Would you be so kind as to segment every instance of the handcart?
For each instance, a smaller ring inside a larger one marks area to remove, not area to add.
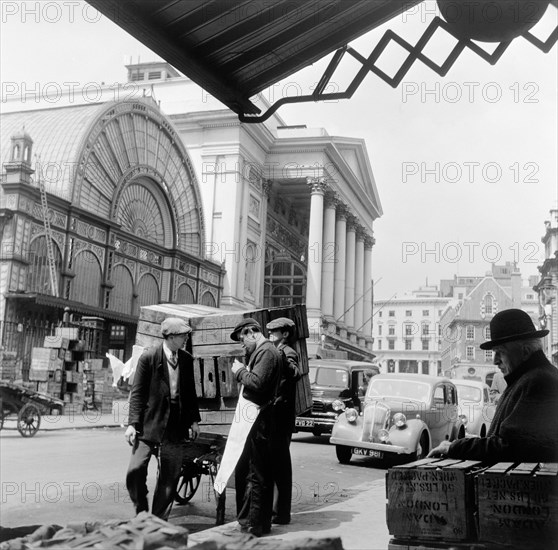
[[[227,436],[221,434],[202,432],[195,441],[186,444],[186,455],[183,461],[181,475],[178,482],[175,495],[176,504],[184,505],[192,499],[199,487],[202,475],[209,475],[212,488],[218,470],[227,440]],[[222,494],[215,493],[217,505],[216,514],[216,525],[223,525],[225,515],[225,490]]]
[[[6,380],[0,380],[0,429],[3,428],[5,420],[12,416],[17,420],[17,428],[20,434],[24,437],[33,437],[39,429],[41,421],[41,415],[48,414],[52,414],[53,410],[58,410],[60,415],[63,411],[65,403],[61,400],[53,397],[27,388]]]

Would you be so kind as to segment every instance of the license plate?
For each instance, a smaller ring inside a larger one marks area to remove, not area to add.
[[[352,454],[357,455],[370,457],[380,459],[382,459],[384,454],[383,451],[374,450],[374,449],[353,448],[352,450]]]
[[[295,426],[300,427],[313,427],[314,425],[314,420],[312,419],[308,419],[296,418],[295,421]]]

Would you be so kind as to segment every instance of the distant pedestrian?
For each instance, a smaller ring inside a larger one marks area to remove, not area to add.
[[[195,387],[192,357],[182,349],[187,341],[192,328],[181,318],[167,318],[161,324],[163,343],[144,352],[139,359],[130,396],[129,425],[125,433],[126,440],[133,448],[126,479],[127,488],[137,513],[149,510],[147,496],[148,492],[146,482],[150,458],[154,455],[158,457],[159,466],[157,480],[153,498],[152,513],[162,519],[167,520],[171,510],[182,465],[185,440],[198,438],[200,417]]]
[[[235,469],[235,483],[237,495],[237,517],[242,532],[250,533],[256,536],[261,536],[270,532],[273,501],[272,443],[273,431],[273,403],[277,389],[282,366],[281,354],[269,340],[263,336],[261,327],[255,319],[248,318],[242,320],[231,333],[231,339],[241,343],[246,353],[247,365],[235,360],[232,370],[237,380],[243,387],[242,394],[244,398],[257,406],[259,411],[245,443],[244,449]]]
[[[266,325],[269,335],[269,339],[283,355],[283,366],[277,394],[273,408],[273,426],[275,432],[272,443],[273,477],[275,487],[272,522],[278,524],[289,524],[291,519],[292,481],[292,465],[290,451],[290,445],[295,423],[296,382],[302,376],[297,352],[288,345],[295,336],[295,322],[285,317],[281,317],[272,321]]]
[[[558,462],[558,383],[558,371],[548,360],[543,351],[541,338],[548,334],[549,330],[537,330],[528,314],[520,309],[508,309],[497,313],[490,322],[491,340],[480,345],[482,350],[494,349],[494,363],[502,371],[507,386],[498,403],[487,437],[460,439],[452,442],[444,441],[430,452],[428,456],[446,456],[450,458],[476,460],[491,462]]]
[[[491,385],[490,392],[494,399],[495,404],[498,402],[507,386],[504,376],[503,372],[499,370],[494,374]]]

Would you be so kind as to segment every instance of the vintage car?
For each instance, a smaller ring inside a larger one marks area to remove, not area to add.
[[[317,436],[324,434],[330,434],[333,426],[338,416],[345,408],[349,407],[359,411],[366,392],[369,378],[379,373],[379,367],[371,363],[348,360],[326,359],[311,359],[309,363],[309,375],[313,404],[311,409],[300,416],[295,417],[295,431],[301,431],[310,432]]]
[[[459,411],[466,426],[466,437],[485,437],[487,433],[494,416],[495,406],[493,399],[490,395],[490,389],[487,384],[479,381],[463,379],[452,379],[457,389],[458,397]]]
[[[365,397],[364,410],[360,412],[354,408],[347,408],[339,417],[333,428],[330,443],[335,445],[338,460],[342,463],[348,463],[353,455],[366,456],[378,459],[397,458],[403,461],[409,461],[426,457],[427,453],[442,441],[465,437],[465,425],[459,416],[457,390],[451,379],[419,374],[397,374],[379,374],[370,381]]]

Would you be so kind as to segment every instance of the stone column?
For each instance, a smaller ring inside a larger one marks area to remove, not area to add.
[[[356,237],[356,230],[357,224],[355,216],[349,215],[347,221],[346,244],[346,258],[345,281],[345,323],[348,329],[352,329],[356,328],[354,323],[355,315],[355,259]]]
[[[355,266],[355,296],[354,319],[354,325],[358,335],[362,336],[363,325],[364,321],[363,317],[364,293],[364,235],[363,228],[359,226],[356,232]]]
[[[311,200],[308,245],[308,262],[307,277],[306,300],[307,313],[310,325],[310,319],[318,319],[318,326],[321,315],[322,262],[323,236],[324,199],[325,185],[323,178],[307,178],[307,182],[311,189]]]
[[[267,219],[268,205],[271,195],[273,181],[269,179],[262,181],[262,201],[261,224],[262,230],[260,238],[259,262],[258,277],[255,288],[259,289],[258,300],[259,307],[263,307],[264,297],[264,287],[266,254],[267,244],[266,240],[267,230]]]
[[[347,216],[346,206],[342,204],[338,204],[336,211],[336,220],[335,239],[336,247],[335,254],[334,277],[334,316],[336,324],[340,325],[344,325],[345,315],[344,317],[345,307],[345,276],[346,254],[346,214]]]
[[[370,341],[372,340],[373,325],[372,321],[373,307],[372,269],[372,248],[375,240],[370,236],[366,236],[364,240],[364,272],[363,303],[363,317],[364,326],[362,330],[364,334],[365,340]]]
[[[336,241],[335,237],[336,227],[336,206],[337,200],[335,194],[330,191],[325,194],[324,201],[325,205],[323,231],[322,280],[321,307],[322,314],[328,321],[334,321],[334,293],[333,291],[335,278],[334,273],[335,263]]]

